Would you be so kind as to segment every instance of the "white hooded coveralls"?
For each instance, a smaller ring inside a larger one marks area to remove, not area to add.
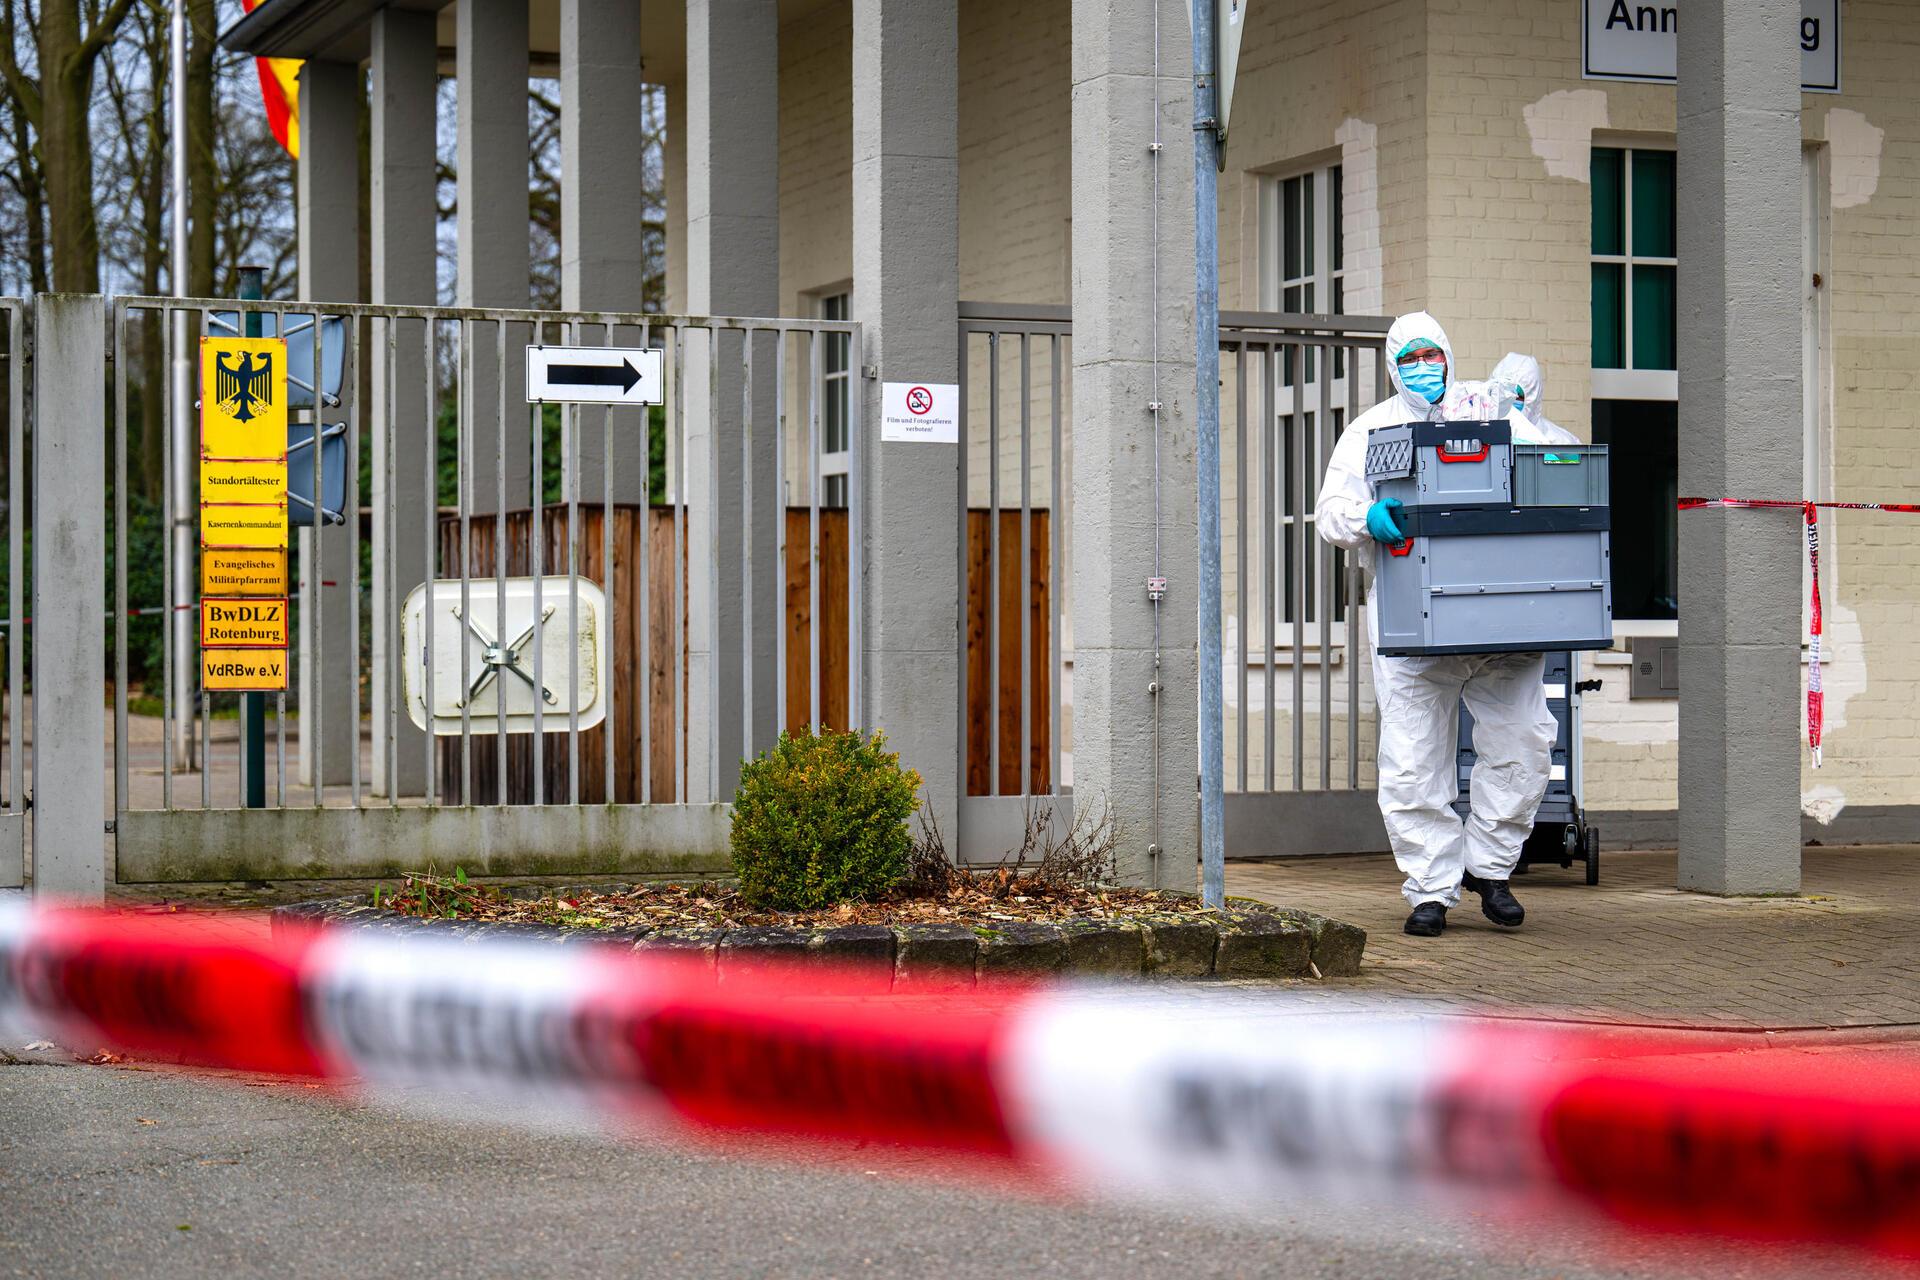
[[[1547,787],[1556,727],[1543,686],[1543,657],[1538,652],[1394,657],[1373,654],[1372,669],[1378,712],[1378,799],[1409,903],[1438,902],[1450,907],[1459,901],[1463,870],[1485,879],[1508,879]],[[1376,495],[1365,473],[1366,438],[1373,429],[1429,420],[1480,419],[1492,416],[1483,384],[1456,384],[1453,352],[1444,331],[1428,313],[1418,312],[1398,317],[1386,336],[1386,358],[1396,393],[1354,421],[1339,438],[1319,491],[1315,516],[1320,538],[1356,554],[1369,582],[1369,608],[1377,545],[1366,529],[1366,517]],[[1436,346],[1446,355],[1447,392],[1436,406],[1405,389],[1395,359],[1415,342]],[[1456,754],[1459,707],[1463,698],[1474,719],[1475,766],[1471,776],[1471,812],[1464,824],[1450,806],[1457,797]],[[1507,419],[1517,442],[1574,443],[1574,436],[1515,410]],[[1537,407],[1538,365],[1526,404]]]

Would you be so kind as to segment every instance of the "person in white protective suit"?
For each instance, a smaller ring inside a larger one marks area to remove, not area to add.
[[[1496,364],[1485,385],[1489,397],[1495,402],[1511,400],[1514,408],[1522,412],[1547,443],[1568,444],[1577,443],[1577,438],[1545,417],[1542,403],[1543,381],[1540,365],[1533,356],[1510,351]]]
[[[1397,863],[1406,878],[1401,890],[1413,908],[1404,931],[1417,936],[1439,936],[1464,887],[1479,893],[1484,914],[1498,925],[1518,927],[1525,915],[1507,884],[1547,786],[1556,724],[1547,703],[1540,652],[1386,657],[1375,652],[1372,667],[1379,721],[1378,798]],[[1398,317],[1388,331],[1385,349],[1395,394],[1352,422],[1334,449],[1315,507],[1320,537],[1355,554],[1371,583],[1379,542],[1398,546],[1406,540],[1396,521],[1397,500],[1378,501],[1365,469],[1366,440],[1371,430],[1422,421],[1486,419],[1497,415],[1498,389],[1455,383],[1451,345],[1440,325],[1424,311]],[[1463,698],[1473,716],[1476,763],[1471,776],[1471,812],[1464,823],[1455,812],[1458,709]],[[1515,408],[1506,418],[1516,442],[1569,443],[1572,436]],[[1531,359],[1526,406],[1538,408],[1539,367]]]

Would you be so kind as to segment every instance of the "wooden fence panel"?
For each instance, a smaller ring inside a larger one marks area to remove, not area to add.
[[[614,733],[614,802],[638,803],[643,799],[642,768],[650,770],[653,801],[676,801],[672,561],[674,508],[647,508],[648,600],[640,600],[638,562],[640,506],[615,506],[612,631],[609,638],[611,721],[580,734],[580,802],[606,803],[604,735]],[[990,556],[987,512],[968,513],[967,640],[969,745],[965,772],[968,795],[1020,794],[1021,663],[1020,658],[1020,512],[999,513],[998,635],[988,644]],[[1051,790],[1053,688],[1049,511],[1034,510],[1030,518],[1026,571],[1031,619],[1028,786],[1035,794]],[[849,519],[844,508],[820,511],[821,621],[821,721],[830,728],[849,724]],[[803,731],[809,719],[811,668],[809,513],[805,507],[786,511],[787,691],[784,726]],[[543,801],[569,802],[570,753],[563,728],[546,732],[542,746]],[[580,505],[579,575],[604,587],[603,509],[597,504]],[[533,804],[534,778],[531,734],[509,734],[505,803]],[[473,804],[500,804],[493,737],[475,736],[472,748]],[[566,575],[568,508],[551,505],[541,517],[548,576]],[[531,576],[530,511],[518,510],[507,514],[507,574],[513,577]],[[495,571],[495,521],[489,516],[471,520],[469,572],[475,580],[491,580]],[[460,741],[452,737],[439,740],[439,792],[444,804],[462,803]],[[441,517],[440,572],[454,575],[460,562],[458,519]],[[650,759],[642,764],[639,725],[642,678],[650,691]],[[682,547],[681,705],[685,706],[687,641],[685,591],[688,548]],[[996,701],[990,690],[991,654],[1000,654],[1000,692]],[[640,672],[639,627],[648,627],[648,670]],[[990,733],[999,737],[999,776],[993,777]]]
[[[968,795],[1021,794],[1020,750],[1021,698],[1021,512],[1003,509],[998,516],[999,553],[998,582],[994,584],[988,511],[975,509],[968,512],[967,635],[967,739],[966,782]],[[1031,700],[1028,704],[1029,742],[1028,779],[1030,792],[1043,795],[1051,790],[1053,672],[1051,667],[1050,512],[1036,509],[1030,513],[1026,575],[1029,591]],[[990,589],[998,599],[998,634],[993,644],[987,639],[994,622],[990,607]],[[999,694],[993,698],[992,661],[996,649],[999,657]],[[995,777],[990,733],[999,736],[999,770]]]

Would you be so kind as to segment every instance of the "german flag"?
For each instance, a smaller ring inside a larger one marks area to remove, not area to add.
[[[291,156],[299,157],[298,80],[301,60],[260,57],[255,60],[269,126],[274,137]],[[243,8],[250,13],[262,0],[242,0]]]

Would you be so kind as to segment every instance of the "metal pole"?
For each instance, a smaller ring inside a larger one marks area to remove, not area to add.
[[[1223,715],[1221,610],[1217,198],[1217,124],[1214,107],[1214,16],[1212,0],[1197,0],[1192,6],[1193,25],[1196,250],[1195,263],[1196,309],[1195,315],[1199,573],[1200,832],[1203,898],[1208,907],[1224,907],[1223,776]]]
[[[171,702],[176,709],[185,708],[193,698],[198,665],[186,656],[197,651],[190,605],[196,596],[195,547],[197,516],[195,505],[195,433],[191,411],[191,360],[185,311],[175,310],[169,319],[173,329],[170,395],[173,403],[172,426],[174,432],[171,537],[174,566],[170,624],[174,630],[174,685]],[[187,62],[185,0],[172,0],[170,25],[171,241],[171,283],[174,297],[188,297],[187,149],[188,125],[185,95]],[[176,750],[192,764],[193,741],[184,716],[176,714],[173,720]]]
[[[265,776],[264,695],[257,693],[242,694],[241,713],[243,805],[249,809],[265,808]],[[264,298],[264,267],[242,266],[239,270],[239,298],[244,301],[258,301]],[[319,407],[324,380],[322,371],[316,366],[314,377],[314,420],[312,440],[316,454],[322,446]],[[261,337],[262,318],[259,312],[246,312],[243,320],[245,337]],[[323,496],[317,485],[314,494],[316,530],[321,526],[320,512]],[[316,312],[315,323],[320,323]]]

